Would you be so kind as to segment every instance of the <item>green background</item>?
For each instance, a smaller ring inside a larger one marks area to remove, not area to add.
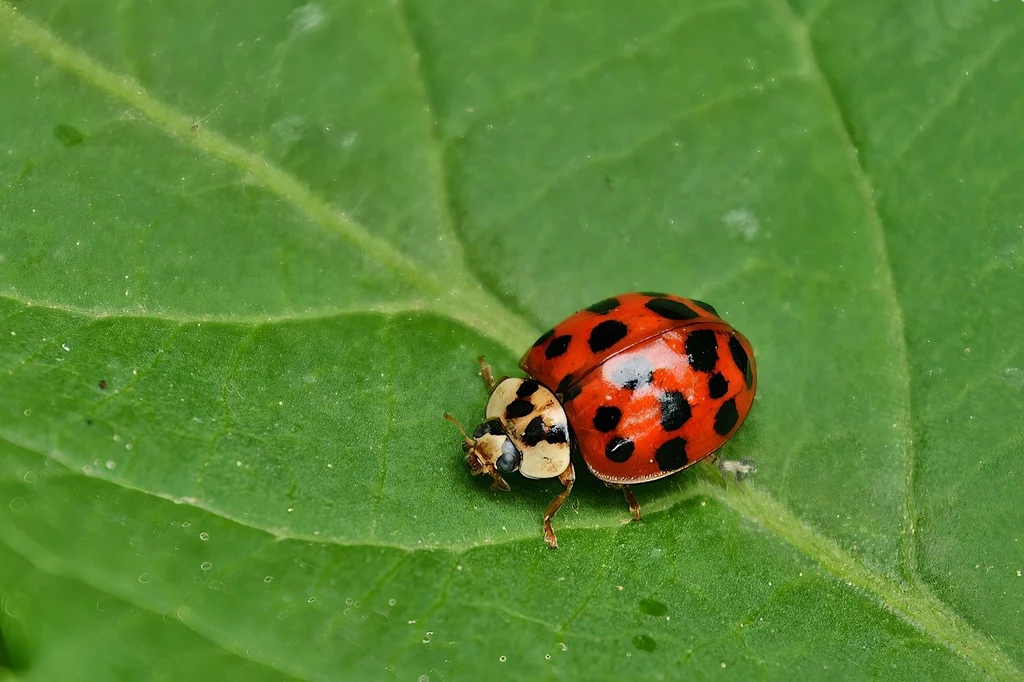
[[[1024,153],[1024,4],[1009,0],[640,2],[387,0],[350,2],[33,0],[0,6],[0,679],[309,679],[409,680],[758,678],[1024,679]],[[635,489],[646,519],[629,525],[622,497],[585,474],[556,521],[561,549],[546,549],[539,520],[558,483],[512,479],[513,492],[498,495],[467,473],[446,410],[473,423],[487,399],[474,360],[482,352],[505,374],[536,335],[570,313],[608,295],[639,288],[707,299],[754,343],[761,386],[752,416],[721,454],[758,460],[753,481],[729,484],[707,466]]]

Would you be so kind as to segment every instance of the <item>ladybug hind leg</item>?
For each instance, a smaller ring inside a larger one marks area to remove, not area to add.
[[[566,469],[558,476],[559,480],[566,488],[557,496],[552,501],[548,506],[545,512],[543,525],[544,531],[544,539],[548,542],[550,549],[555,549],[558,547],[557,540],[551,524],[552,517],[556,514],[571,492],[575,479],[574,467],[570,461]]]

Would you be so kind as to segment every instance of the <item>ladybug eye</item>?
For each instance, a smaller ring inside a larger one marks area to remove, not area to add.
[[[516,470],[520,462],[521,456],[518,450],[507,437],[502,444],[502,453],[495,463],[495,468],[502,474],[509,474]]]

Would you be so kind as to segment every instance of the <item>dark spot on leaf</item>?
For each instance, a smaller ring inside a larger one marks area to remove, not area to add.
[[[98,382],[98,386],[100,389],[104,389],[104,390],[108,388],[108,382],[105,380],[101,380]]]
[[[644,599],[639,602],[638,607],[641,613],[652,616],[659,617],[667,615],[669,611],[668,606],[659,601],[652,599]]]
[[[72,126],[64,124],[59,124],[53,128],[53,136],[66,147],[71,147],[79,144],[83,142],[85,137],[78,129]]]
[[[651,652],[655,651],[657,644],[653,637],[645,634],[641,634],[633,638],[632,642],[635,647],[639,650],[647,652]]]

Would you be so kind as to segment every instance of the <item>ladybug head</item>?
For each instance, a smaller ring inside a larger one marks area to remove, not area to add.
[[[503,476],[518,470],[522,462],[522,454],[508,436],[500,419],[495,418],[484,422],[475,429],[472,437],[468,436],[457,421],[446,413],[445,418],[455,423],[464,436],[462,446],[466,461],[473,475],[488,474],[494,481],[493,488],[509,491],[509,487]]]

